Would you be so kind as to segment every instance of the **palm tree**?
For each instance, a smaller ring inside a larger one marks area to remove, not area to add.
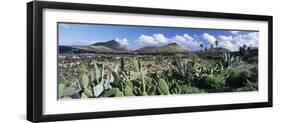
[[[252,49],[249,47],[248,46],[247,51],[250,51]]]
[[[216,49],[218,47],[218,43],[220,43],[216,40],[215,42],[216,46]]]
[[[248,46],[248,49],[246,44],[245,44],[241,47],[240,48],[240,55],[241,55],[243,60],[246,61],[248,58],[248,54],[250,49]]]
[[[214,45],[211,45],[210,48],[213,49]]]
[[[203,48],[204,46],[201,42],[200,46],[202,51],[203,51]]]
[[[246,53],[247,47],[248,46],[244,44],[243,46],[239,48],[239,52],[242,57],[244,57]]]
[[[247,47],[246,43],[245,45],[244,43],[243,48],[246,49]]]

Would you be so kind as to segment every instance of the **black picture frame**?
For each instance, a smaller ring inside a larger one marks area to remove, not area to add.
[[[265,107],[272,107],[273,105],[272,82],[273,84],[272,75],[272,62],[273,56],[272,49],[273,43],[272,39],[273,35],[273,16],[239,14],[225,13],[209,12],[193,11],[177,10],[163,9],[149,8],[131,7],[119,6],[97,5],[89,4],[71,3],[35,1],[27,3],[27,120],[34,122],[55,121],[87,119],[99,118],[114,117],[133,116],[140,115],[149,115],[162,114],[177,113],[194,112],[205,111],[222,110],[237,109],[254,108]],[[78,10],[95,11],[108,12],[131,13],[145,14],[158,15],[181,16],[195,17],[214,18],[232,19],[245,20],[249,20],[264,21],[268,22],[268,101],[264,102],[249,103],[233,104],[215,105],[199,106],[167,108],[149,109],[130,110],[120,111],[95,112],[85,113],[62,114],[52,115],[43,115],[43,98],[42,91],[43,87],[42,82],[42,75],[43,71],[42,62],[42,44],[42,19],[43,15],[42,10],[46,8],[55,9]]]

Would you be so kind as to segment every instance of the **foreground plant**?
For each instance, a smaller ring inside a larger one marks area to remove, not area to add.
[[[221,55],[221,61],[224,67],[226,68],[236,66],[238,66],[242,64],[242,58],[239,56],[234,56],[232,55],[228,52],[224,53]]]
[[[58,97],[66,99],[88,98],[109,97],[136,96],[168,95],[181,94],[188,94],[225,91],[238,91],[257,90],[257,71],[255,66],[247,68],[249,65],[244,64],[239,57],[235,57],[229,53],[222,54],[222,55],[220,60],[204,60],[199,58],[194,60],[175,58],[173,64],[171,64],[161,71],[148,72],[148,70],[144,69],[142,60],[137,58],[132,59],[124,58],[120,58],[120,62],[110,65],[103,63],[92,62],[91,65],[87,65],[81,62],[78,72],[77,78],[73,81],[67,80],[62,76],[59,77],[59,90]],[[246,66],[246,69],[241,67]]]

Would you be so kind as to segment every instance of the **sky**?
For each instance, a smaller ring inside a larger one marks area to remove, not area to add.
[[[171,43],[175,42],[191,51],[197,50],[201,50],[200,44],[203,44],[204,47],[210,48],[212,44],[215,48],[216,46],[215,41],[218,41],[218,47],[226,48],[232,51],[237,51],[241,46],[246,45],[250,47],[258,47],[258,31],[227,30],[209,29],[189,28],[167,27],[159,27],[139,26],[117,25],[88,24],[64,23],[58,23],[58,29],[59,33],[58,35],[59,45],[88,45],[93,44],[99,42],[105,42],[111,40],[116,40],[122,44],[127,46],[132,49],[137,49],[146,46],[162,46]]]

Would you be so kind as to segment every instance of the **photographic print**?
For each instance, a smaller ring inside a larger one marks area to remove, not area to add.
[[[272,75],[273,43],[273,17],[269,15],[259,15],[197,11],[124,6],[98,5],[93,2],[87,3],[76,3],[41,1],[31,1],[27,5],[27,120],[34,122],[42,122],[101,118],[146,115],[178,113],[238,109],[269,107],[273,106]]]
[[[120,25],[81,23],[58,22],[57,25],[58,34],[57,38],[58,42],[57,84],[58,90],[58,99],[71,99],[94,98],[141,96],[174,95],[202,94],[209,93],[236,92],[258,91],[258,62],[259,32],[254,30],[211,29],[207,28],[168,27],[152,26],[126,25]]]

